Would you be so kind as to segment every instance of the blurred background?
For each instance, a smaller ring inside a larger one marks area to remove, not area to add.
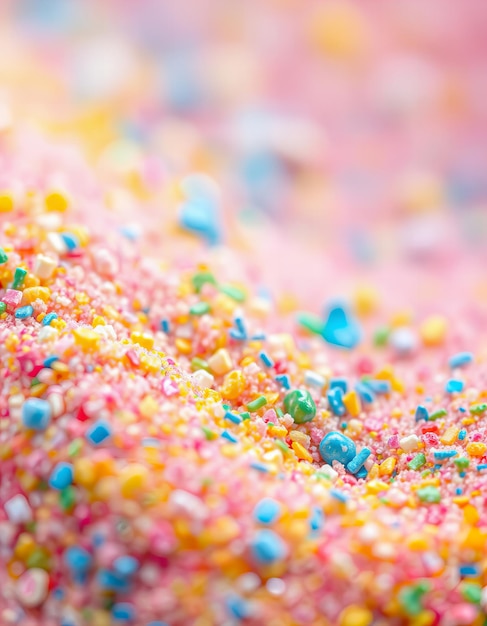
[[[108,212],[152,253],[167,254],[184,264],[208,256],[227,266],[232,253],[246,260],[250,274],[259,270],[263,285],[289,293],[288,306],[292,310],[294,298],[318,309],[328,297],[346,295],[369,284],[378,285],[390,307],[407,306],[412,296],[429,313],[439,306],[452,311],[464,298],[487,302],[487,284],[483,275],[487,230],[487,3],[483,0],[360,0],[177,0],[2,0],[0,7],[0,126],[4,151],[16,147],[18,169],[42,171],[46,186],[82,187],[85,205],[75,209],[88,212],[92,198],[103,196]],[[2,188],[16,186],[5,163],[0,176]],[[58,154],[64,150],[66,169],[60,168]]]

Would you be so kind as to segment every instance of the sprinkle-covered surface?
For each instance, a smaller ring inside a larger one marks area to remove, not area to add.
[[[209,265],[173,264],[143,255],[137,241],[112,229],[109,237],[98,234],[70,207],[53,206],[45,189],[19,195],[1,225],[0,314],[1,437],[0,574],[2,623],[105,626],[118,623],[140,625],[282,624],[360,626],[372,624],[484,624],[485,615],[487,443],[485,421],[487,398],[485,363],[469,333],[456,333],[448,317],[435,317],[418,324],[404,313],[385,314],[374,289],[350,304],[334,302],[323,314],[293,313],[281,329],[273,300],[249,284],[235,283]]]

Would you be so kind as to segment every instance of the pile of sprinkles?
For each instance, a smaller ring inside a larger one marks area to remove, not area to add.
[[[1,624],[170,626],[234,624],[374,626],[401,624],[420,626],[485,624],[487,603],[486,569],[487,397],[485,362],[451,333],[447,317],[432,316],[416,329],[404,313],[388,319],[373,288],[352,303],[332,301],[323,314],[296,312],[287,331],[279,327],[271,298],[252,285],[227,281],[208,264],[180,267],[145,257],[137,242],[122,232],[103,237],[90,229],[60,193],[41,189],[13,199],[2,219],[0,262],[1,473],[0,516],[0,614]]]

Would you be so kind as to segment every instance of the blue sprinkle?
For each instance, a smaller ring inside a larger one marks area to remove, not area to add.
[[[249,466],[257,471],[264,473],[268,473],[268,468],[265,464],[255,461],[251,462]]]
[[[346,468],[350,473],[355,474],[362,468],[365,462],[371,454],[371,450],[365,447],[347,464]]]
[[[345,466],[352,461],[356,454],[356,447],[354,442],[344,434],[337,431],[330,431],[321,441],[319,447],[319,452],[324,462],[332,465],[333,461],[337,461]]]
[[[59,462],[55,467],[50,476],[49,480],[49,484],[52,488],[57,490],[61,490],[68,486],[72,484],[73,478],[73,469],[72,465],[64,462]]]
[[[449,358],[448,362],[449,368],[454,369],[469,364],[473,361],[473,354],[469,352],[461,352],[456,354]]]
[[[259,354],[259,356],[261,360],[266,367],[273,367],[274,363],[270,357],[263,351],[262,350]]]
[[[429,418],[429,414],[427,408],[422,405],[418,405],[418,406],[415,413],[415,421],[417,422],[423,420],[428,421]]]
[[[362,466],[355,475],[357,479],[358,478],[361,479],[366,477],[368,473],[367,468],[366,470],[365,466]]]
[[[242,318],[240,317],[236,317],[235,319],[235,323],[238,330],[245,338],[246,335],[246,330],[244,322]]]
[[[484,464],[478,464],[477,467],[477,471],[481,471],[485,469],[487,469],[487,463],[482,463]]]
[[[206,240],[209,245],[217,245],[221,240],[221,230],[218,209],[215,202],[208,198],[199,197],[190,199],[181,206],[180,213],[180,224],[183,228],[200,236]]]
[[[288,391],[290,388],[290,382],[289,377],[286,373],[281,375],[277,375],[275,378],[276,382],[277,382]]]
[[[455,491],[455,492],[457,496],[462,495],[463,489],[461,487],[457,487]]]
[[[456,379],[451,379],[447,381],[445,388],[445,389],[447,393],[455,393],[463,391],[464,385],[463,381]]]
[[[227,410],[224,416],[225,418],[226,419],[237,425],[241,423],[242,422],[242,418],[238,415]]]
[[[170,330],[170,326],[169,321],[170,320],[164,319],[162,320],[161,321],[161,328],[164,333],[169,334]]]
[[[51,418],[51,408],[49,403],[45,400],[38,398],[29,398],[24,403],[22,407],[22,421],[25,427],[38,431],[42,431],[47,428]]]
[[[258,333],[257,333],[252,336],[251,339],[255,341],[262,341],[266,339],[266,334],[262,332]]]
[[[459,473],[459,475],[462,479],[463,478],[466,476],[466,472],[464,471],[463,471]]]
[[[99,585],[103,588],[108,590],[117,591],[125,591],[129,588],[127,582],[125,578],[107,569],[100,569],[97,575],[97,580]]]
[[[242,598],[238,596],[231,596],[226,599],[226,605],[229,612],[232,616],[239,620],[244,620],[251,615],[249,604]]]
[[[227,440],[232,443],[238,443],[238,438],[231,433],[226,430],[225,430],[221,433],[221,437]]]
[[[133,605],[129,603],[124,602],[120,602],[114,604],[112,608],[112,614],[115,619],[121,621],[132,621],[135,617],[135,609]]]
[[[51,322],[58,318],[58,314],[54,312],[50,312],[46,314],[42,320],[41,324],[44,326],[48,326],[52,323]]]
[[[251,548],[254,558],[259,562],[265,564],[273,563],[281,559],[285,556],[286,550],[285,545],[281,538],[274,532],[268,529],[257,531],[251,543]]]
[[[330,389],[339,388],[341,389],[343,393],[346,393],[348,388],[348,382],[346,378],[333,378],[331,379],[330,380],[329,387]]]
[[[355,385],[355,389],[359,395],[362,401],[367,404],[372,404],[375,399],[375,395],[373,391],[366,385],[362,383],[358,383]]]
[[[466,409],[464,407],[460,407],[459,406],[458,411],[462,413],[466,413]]]
[[[348,500],[348,496],[344,493],[338,489],[332,488],[329,492],[332,497],[343,503],[347,502]]]
[[[436,471],[442,468],[442,465],[440,464],[435,464],[433,467],[433,471]]]
[[[462,577],[476,577],[479,575],[479,571],[477,566],[473,564],[468,564],[470,565],[461,565],[459,568],[459,572]]]
[[[25,319],[30,317],[33,315],[34,311],[33,307],[31,305],[27,305],[17,309],[15,312],[15,318],[18,319]]]
[[[50,368],[53,363],[59,360],[59,357],[53,355],[51,356],[46,358],[43,363],[43,366],[47,368]]]
[[[75,249],[79,246],[79,242],[78,238],[74,235],[70,233],[61,233],[61,237],[63,240],[67,248],[71,251]]]
[[[330,308],[328,312],[327,319],[323,327],[322,336],[327,343],[347,349],[352,349],[359,343],[361,334],[358,323],[352,318],[347,310],[341,305],[335,305]]]
[[[52,592],[53,597],[57,600],[61,600],[64,598],[65,594],[64,590],[62,588],[56,587]]]
[[[122,226],[119,230],[124,237],[131,241],[135,241],[140,237],[140,233],[137,226],[133,225],[124,225],[126,226]]]
[[[389,394],[391,391],[391,385],[390,381],[386,380],[366,380],[363,384],[370,388],[374,393],[379,394]]]
[[[95,445],[98,445],[104,441],[111,436],[112,432],[111,426],[107,422],[103,420],[99,420],[94,424],[90,427],[86,433],[86,437],[89,441]]]
[[[465,429],[462,429],[458,434],[458,439],[460,440],[464,440],[466,438],[467,432]]]
[[[113,567],[116,573],[120,575],[125,577],[129,577],[135,574],[139,568],[139,561],[135,558],[128,555],[117,557],[113,563]]]
[[[238,341],[243,341],[246,339],[246,335],[241,333],[239,330],[232,328],[229,331],[229,333],[230,337]]]
[[[92,543],[95,548],[99,547],[105,543],[105,537],[103,534],[99,533],[94,533],[93,537],[92,538]]]
[[[434,458],[440,460],[450,458],[457,456],[458,452],[454,450],[441,450],[439,451],[435,451],[434,454]]]
[[[344,415],[346,411],[345,406],[343,402],[343,392],[340,387],[336,387],[327,391],[327,397],[330,407],[335,415],[340,416]]]
[[[75,573],[86,573],[90,569],[93,559],[90,553],[80,546],[70,546],[64,553],[64,561],[71,571]]]
[[[253,515],[255,520],[264,524],[270,524],[274,522],[280,515],[281,507],[279,503],[275,500],[271,498],[264,498],[258,503],[254,509]]]
[[[310,519],[310,527],[312,531],[320,531],[324,524],[324,514],[322,510],[318,507],[314,507]]]

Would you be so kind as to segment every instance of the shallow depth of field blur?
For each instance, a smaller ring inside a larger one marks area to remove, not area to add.
[[[432,307],[450,280],[460,277],[461,287],[486,299],[487,286],[478,270],[486,261],[487,211],[487,3],[483,0],[363,0],[359,2],[312,0],[2,0],[0,7],[0,129],[2,145],[28,143],[34,134],[77,149],[103,183],[109,209],[122,222],[140,229],[150,247],[161,253],[161,241],[171,242],[181,230],[178,217],[185,183],[204,173],[203,183],[212,187],[221,231],[216,246],[223,243],[253,260],[263,271],[268,283],[307,299],[320,298],[324,286],[333,283],[333,293],[347,292],[348,282],[382,280],[395,304],[415,288]],[[179,241],[173,255],[198,254],[199,239],[185,234]],[[53,182],[63,178],[63,172],[52,172]]]

